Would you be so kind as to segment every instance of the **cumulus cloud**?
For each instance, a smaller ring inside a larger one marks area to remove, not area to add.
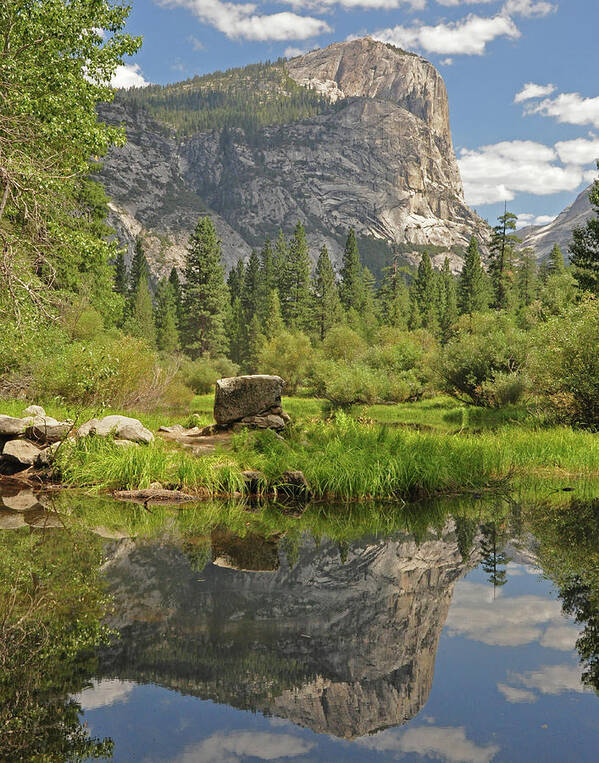
[[[518,220],[516,224],[517,229],[519,229],[531,225],[539,226],[546,225],[552,222],[556,219],[556,215],[541,215],[537,216],[529,213],[518,213]],[[514,574],[523,574],[519,572],[511,570],[508,564],[508,571],[510,576]],[[533,574],[527,567],[525,573]],[[535,569],[534,574],[538,574],[539,571]]]
[[[405,48],[416,49],[447,56],[452,55],[484,55],[487,44],[499,37],[506,37],[510,39],[517,39],[522,35],[510,17],[502,15],[487,18],[471,14],[457,22],[441,22],[435,26],[415,25],[407,27],[399,25],[392,28],[384,29],[374,33],[373,38]]]
[[[543,666],[535,670],[520,674],[513,674],[509,676],[509,682],[519,684],[530,689],[536,690],[542,694],[555,695],[568,692],[584,693],[591,690],[582,683],[582,672],[580,666],[564,665],[551,665]]]
[[[115,73],[112,78],[110,83],[113,88],[122,89],[127,89],[133,87],[144,87],[150,84],[144,77],[139,64],[118,65]]]
[[[462,149],[458,160],[464,186],[466,199],[469,204],[483,204],[514,200],[517,191],[541,195],[548,195],[563,191],[575,191],[584,180],[585,173],[580,166],[571,164],[563,166],[556,164],[559,157],[556,149],[536,142],[515,140],[502,142],[473,149]]]
[[[545,86],[530,82],[525,84],[520,92],[514,97],[514,103],[520,103],[529,100],[544,97],[552,94],[556,89],[555,85],[551,84]]]
[[[323,20],[286,11],[272,14],[261,14],[256,12],[258,7],[255,3],[237,3],[220,0],[158,0],[159,4],[166,7],[183,7],[189,10],[203,22],[212,26],[230,38],[253,40],[257,41],[305,39],[332,31],[329,25]]]
[[[371,736],[357,740],[358,744],[379,752],[396,753],[398,759],[404,755],[414,753],[423,757],[440,759],[453,763],[489,763],[499,751],[500,747],[496,745],[480,746],[469,740],[463,727],[448,727],[423,726],[410,728],[405,731],[390,729]]]
[[[574,626],[565,624],[559,625],[559,624],[547,628],[544,633],[540,642],[541,646],[552,649],[563,651],[574,651],[577,640],[580,634],[578,629]],[[538,222],[535,224],[542,224]]]
[[[563,93],[553,98],[547,98],[538,103],[528,105],[525,110],[525,114],[539,114],[553,118],[562,123],[578,125],[591,125],[599,128],[599,97],[584,97],[578,93]]]
[[[452,606],[447,621],[448,632],[452,635],[458,635],[493,646],[517,646],[541,641],[545,633],[545,627],[564,624],[560,602],[533,595],[506,597],[500,595],[494,599],[492,586],[464,581],[457,586]]]
[[[302,55],[306,52],[304,49],[298,47],[290,46],[285,49],[284,54],[285,58],[293,58]]]
[[[276,760],[306,755],[315,745],[295,735],[264,732],[238,731],[240,732],[217,732],[198,744],[187,746],[179,756],[175,759],[177,763],[237,763],[248,758],[258,758],[262,760]]]
[[[556,11],[558,6],[545,0],[507,0],[502,11],[508,15],[518,15],[531,18],[536,17],[544,17]]]
[[[427,4],[427,0],[282,0],[293,7],[298,8],[321,10],[328,7],[337,6],[348,9],[356,8],[371,9],[384,9],[386,10],[395,9],[401,6],[408,6],[412,11],[424,10]]]
[[[568,141],[559,142],[555,144],[555,149],[561,161],[566,164],[582,165],[586,165],[599,159],[599,138],[593,137],[589,139],[581,138]]]
[[[537,697],[533,691],[510,686],[499,682],[497,685],[498,690],[502,693],[507,701],[511,703],[533,703],[536,701]]]
[[[113,680],[104,679],[99,681],[93,681],[93,686],[78,694],[72,698],[79,703],[84,711],[88,711],[110,706],[119,702],[126,702],[136,685],[137,684],[129,681]]]

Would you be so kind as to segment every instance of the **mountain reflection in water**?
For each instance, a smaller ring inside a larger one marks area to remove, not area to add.
[[[102,658],[102,672],[142,682],[150,681],[207,699],[280,716],[319,732],[350,738],[406,722],[422,709],[431,689],[437,645],[447,616],[455,584],[467,568],[459,551],[454,520],[449,520],[441,532],[429,534],[419,545],[409,534],[383,539],[365,539],[350,545],[343,560],[338,544],[302,536],[293,567],[283,544],[271,544],[268,551],[252,537],[227,536],[218,531],[214,544],[216,564],[208,564],[200,574],[191,567],[183,551],[171,545],[120,543],[103,569],[116,603],[116,614],[110,625],[117,627],[122,637]],[[251,563],[252,549],[257,548],[263,567]]]
[[[24,649],[9,651],[19,607],[4,620],[0,657],[9,672],[0,673],[0,760],[26,760],[45,754],[50,761],[112,753],[116,760],[325,760],[384,760],[422,756],[437,760],[594,760],[599,737],[594,693],[599,683],[599,501],[570,498],[529,508],[506,500],[446,502],[408,507],[313,507],[298,518],[282,516],[268,507],[252,513],[239,506],[217,505],[153,512],[101,499],[63,497],[53,500],[29,492],[0,497],[0,596],[25,605]],[[102,622],[116,633],[109,643],[101,646]]]

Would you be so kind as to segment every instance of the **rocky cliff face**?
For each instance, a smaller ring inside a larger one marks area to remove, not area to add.
[[[451,140],[448,100],[443,80],[433,66],[421,58],[367,38],[334,45],[296,58],[286,64],[289,76],[302,86],[314,88],[331,99],[331,107],[316,116],[283,125],[267,125],[248,137],[241,128],[208,130],[180,140],[126,101],[107,108],[103,113],[107,120],[126,124],[129,143],[124,149],[114,149],[104,162],[103,178],[114,204],[114,220],[124,240],[141,231],[153,240],[151,259],[156,270],[180,262],[185,240],[198,214],[212,213],[223,238],[225,263],[230,264],[282,227],[288,234],[299,219],[305,224],[314,256],[325,242],[337,259],[350,225],[359,235],[390,243],[434,245],[446,249],[464,246],[472,232],[484,239],[487,227],[464,203],[461,182]]]
[[[572,231],[577,227],[584,227],[589,219],[595,214],[589,199],[589,193],[592,186],[588,186],[577,198],[572,205],[568,207],[552,222],[543,226],[529,226],[520,230],[518,234],[522,241],[522,246],[533,248],[539,261],[545,259],[549,254],[555,244],[559,245],[565,257],[568,258],[569,254],[568,248],[572,240]]]
[[[175,546],[126,542],[116,546],[104,572],[116,599],[118,617],[112,624],[120,630],[121,638],[102,659],[102,674],[155,682],[206,698],[283,717],[322,733],[351,738],[405,722],[422,710],[430,692],[439,637],[447,616],[454,586],[466,568],[459,551],[452,521],[441,532],[432,533],[418,545],[411,535],[357,543],[344,550],[333,543],[303,538],[299,550],[272,545],[278,559],[274,562],[262,543],[256,565],[248,564],[247,551],[257,546],[252,538],[244,551],[242,539],[232,537],[228,545],[222,534],[212,540],[215,560],[198,574]],[[235,569],[235,558],[239,557],[244,569]]]

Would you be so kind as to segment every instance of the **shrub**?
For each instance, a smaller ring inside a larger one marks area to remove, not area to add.
[[[550,406],[559,419],[578,426],[599,430],[599,300],[591,298],[569,309],[564,315],[555,317],[537,328],[535,339],[535,348],[530,360],[530,370],[535,389],[546,404]]]
[[[528,339],[525,333],[517,327],[511,317],[501,314],[478,314],[474,316],[464,316],[458,324],[456,336],[447,343],[438,363],[438,369],[444,389],[449,394],[465,402],[486,407],[495,407],[505,404],[504,401],[517,402],[525,391],[525,383],[522,370],[527,357]]]
[[[326,357],[338,361],[343,361],[347,362],[354,361],[364,356],[367,350],[367,345],[363,338],[347,325],[340,324],[330,329],[322,344],[322,348]]]
[[[286,393],[294,394],[299,386],[303,383],[307,376],[311,361],[312,349],[308,337],[301,332],[283,331],[271,339],[264,347],[259,356],[258,362],[260,372],[280,375],[286,382]]]
[[[183,364],[181,370],[182,378],[185,384],[197,394],[206,394],[213,391],[217,379],[235,376],[239,373],[239,366],[225,357],[211,358],[207,356],[203,356],[194,361],[186,360]]]
[[[110,405],[118,407],[138,406],[142,407],[154,404],[163,397],[175,378],[178,368],[161,366],[155,353],[141,340],[115,333],[105,334],[90,342],[74,342],[57,349],[55,353],[34,363],[32,369],[31,396],[36,399],[60,398],[71,403],[87,405]]]

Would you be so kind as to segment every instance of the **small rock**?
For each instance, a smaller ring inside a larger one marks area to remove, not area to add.
[[[13,496],[2,495],[2,502],[4,506],[14,511],[23,512],[39,506],[39,502],[37,498],[31,490],[23,490]]]
[[[25,434],[28,438],[38,442],[51,444],[62,441],[69,433],[72,426],[64,422],[55,424],[38,424],[28,427]]]
[[[273,406],[269,411],[271,414],[280,416],[283,412],[283,408],[280,406]]]
[[[123,540],[132,536],[131,535],[119,530],[110,530],[102,526],[99,526],[91,529],[91,531],[95,534],[105,539],[110,540]]]
[[[0,511],[0,529],[5,530],[18,529],[27,525],[22,514],[14,512],[8,512]]]
[[[253,470],[244,470],[242,474],[248,493],[254,495],[264,492],[267,482],[265,477],[261,472]]]
[[[32,466],[37,460],[40,453],[40,449],[32,443],[26,440],[11,440],[5,444],[2,453],[2,459],[4,460],[16,462],[25,466]]]
[[[87,422],[80,427],[77,432],[77,437],[82,437],[92,435],[103,437],[114,435],[117,440],[126,440],[139,443],[148,444],[154,440],[154,435],[142,425],[140,421],[132,418],[118,415],[110,415],[100,419],[93,419]]]
[[[277,490],[289,495],[296,497],[309,497],[312,493],[308,482],[302,471],[289,470],[283,473],[277,486]]]
[[[148,489],[153,490],[163,490],[163,485],[159,482],[155,481],[157,482],[153,482],[150,484]]]
[[[115,439],[114,442],[115,445],[121,448],[134,448],[139,447],[139,443],[130,440],[120,439]]]
[[[8,437],[23,434],[28,424],[27,420],[20,419],[4,415],[0,415],[0,437]]]
[[[185,429],[181,424],[177,424],[172,426],[161,426],[158,430],[159,432],[172,433],[181,433],[185,431]]]
[[[291,422],[291,418],[287,413],[283,411],[281,414],[281,417],[285,424],[287,424]]]
[[[22,412],[24,417],[30,416],[35,417],[46,417],[46,413],[43,407],[36,405],[31,405]]]

